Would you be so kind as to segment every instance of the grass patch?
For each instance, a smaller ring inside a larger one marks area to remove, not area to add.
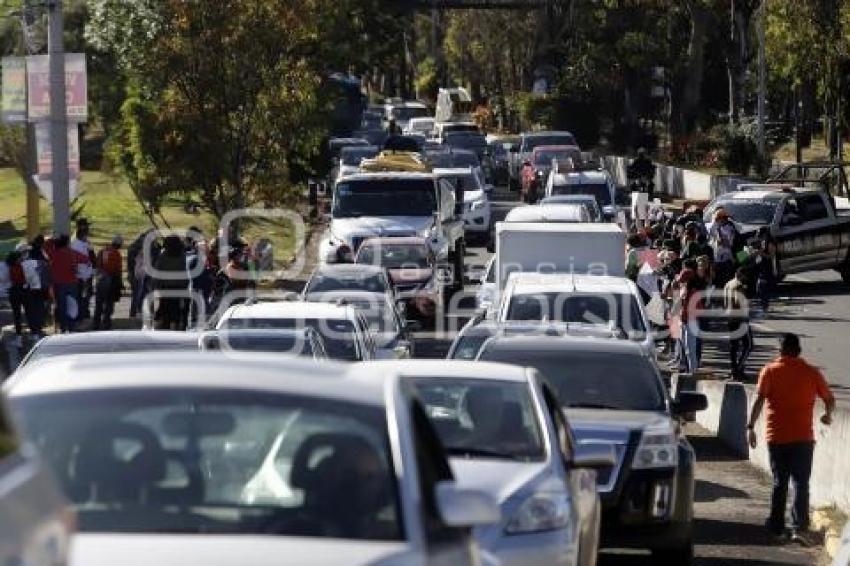
[[[103,246],[116,234],[121,234],[127,243],[152,225],[125,181],[96,171],[83,171],[79,194],[76,206],[92,225],[92,241],[98,249]],[[0,168],[0,253],[4,253],[26,237],[26,211],[25,186],[15,170]],[[294,228],[286,221],[256,219],[245,223],[243,230],[244,237],[250,242],[267,237],[273,242],[276,267],[281,268],[294,252]],[[185,230],[192,226],[198,226],[209,238],[217,233],[218,221],[209,213],[190,214],[184,210],[183,203],[175,200],[167,203],[162,210],[162,215],[173,230]],[[40,199],[40,224],[42,234],[52,233],[52,209],[45,199]]]

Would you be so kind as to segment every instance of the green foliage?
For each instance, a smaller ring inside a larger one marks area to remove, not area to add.
[[[248,206],[275,195],[282,196],[295,190],[289,171],[316,151],[320,138],[319,104],[320,66],[312,56],[323,51],[319,24],[310,5],[292,0],[185,2],[178,0],[90,0],[91,16],[86,36],[97,49],[110,54],[130,81],[110,145],[111,161],[120,168],[143,199],[155,205],[165,195],[173,193],[197,193],[202,205],[219,218],[232,209]]]
[[[415,89],[418,94],[419,98],[436,101],[438,90],[440,86],[437,65],[433,58],[427,57],[418,64],[416,71]]]

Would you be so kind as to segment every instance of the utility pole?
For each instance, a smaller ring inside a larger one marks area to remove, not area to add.
[[[52,184],[54,215],[54,233],[70,235],[70,209],[67,108],[66,93],[63,10],[62,0],[48,0],[46,5],[48,10],[48,45],[50,88],[50,133],[52,160],[51,180]]]
[[[761,0],[758,32],[758,128],[757,137],[759,154],[762,158],[766,157],[766,135],[765,131],[766,109],[766,71],[765,48],[765,32],[767,12],[767,0]]]

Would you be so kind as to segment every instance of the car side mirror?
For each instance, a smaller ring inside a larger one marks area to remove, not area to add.
[[[455,481],[441,481],[435,485],[435,496],[438,510],[443,523],[450,527],[471,527],[495,524],[501,522],[501,514],[499,506],[495,499],[485,492],[477,490],[460,488]]]
[[[687,391],[683,391],[678,394],[671,404],[671,412],[676,416],[683,416],[707,409],[708,403],[706,396],[701,393]]]
[[[591,442],[576,445],[572,461],[572,466],[577,468],[598,470],[613,467],[617,464],[615,448],[612,444],[597,442]]]

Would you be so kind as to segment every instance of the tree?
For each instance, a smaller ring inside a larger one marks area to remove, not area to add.
[[[111,54],[132,85],[120,116],[119,134],[112,139],[118,165],[142,194],[155,196],[170,193],[197,194],[203,207],[220,218],[229,211],[257,203],[259,195],[284,197],[293,187],[289,174],[292,163],[316,150],[320,137],[315,119],[320,73],[314,57],[320,52],[321,38],[312,8],[316,1],[278,0],[221,0],[214,2],[185,2],[181,0],[92,0],[87,37],[97,49]]]

